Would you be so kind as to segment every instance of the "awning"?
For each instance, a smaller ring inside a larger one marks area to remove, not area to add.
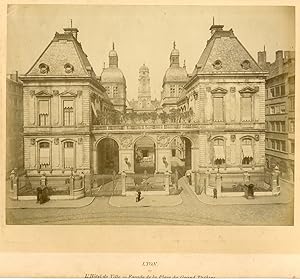
[[[92,110],[95,116],[97,117],[97,114],[95,106],[93,102],[91,102]]]
[[[225,158],[224,147],[222,146],[214,146],[214,150],[215,160],[219,159],[220,160],[225,160]]]
[[[248,157],[249,158],[253,158],[253,153],[252,146],[250,145],[242,145],[242,150],[244,158]]]

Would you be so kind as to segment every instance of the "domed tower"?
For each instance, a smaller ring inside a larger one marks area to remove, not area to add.
[[[109,53],[109,67],[106,69],[104,65],[103,71],[100,78],[101,84],[106,88],[106,92],[113,104],[115,109],[123,113],[127,112],[126,111],[126,81],[124,76],[122,72],[118,67],[118,56],[113,43],[112,49]]]
[[[138,105],[140,109],[146,109],[150,107],[151,105],[151,92],[150,85],[149,68],[144,64],[140,67],[139,71],[139,75],[138,100]]]
[[[173,48],[170,54],[170,65],[165,74],[162,87],[163,87],[162,96],[161,95],[162,105],[163,109],[168,112],[171,108],[177,108],[176,104],[181,94],[184,84],[188,81],[188,77],[185,65],[182,67],[180,67],[179,52],[176,48],[175,41],[173,44]]]

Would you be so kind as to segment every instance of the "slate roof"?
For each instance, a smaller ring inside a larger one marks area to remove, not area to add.
[[[185,68],[175,65],[170,67],[169,67],[166,72],[163,81],[163,83],[168,82],[185,82],[188,80],[188,76]]]
[[[250,73],[264,72],[258,65],[256,61],[252,57],[246,49],[234,34],[232,28],[228,31],[220,30],[214,32],[210,39],[207,42],[207,44],[194,70],[192,75],[198,74],[213,73],[241,73],[245,72]],[[249,61],[250,67],[242,67],[244,61]],[[214,65],[216,61],[221,61],[221,68],[218,62],[216,67]]]
[[[119,68],[115,67],[107,67],[109,68],[104,68],[102,73],[101,74],[101,82],[105,82],[112,83],[116,82],[117,83],[122,83],[126,84],[126,81],[124,76],[122,72]]]
[[[86,77],[90,77],[97,78],[90,63],[87,56],[83,50],[80,42],[70,33],[65,33],[61,34],[56,32],[55,36],[34,64],[30,69],[25,75],[28,76],[55,76]],[[48,70],[46,73],[41,72],[40,67],[41,64],[44,64],[48,66]],[[66,72],[65,67],[66,64],[71,64],[72,71]]]

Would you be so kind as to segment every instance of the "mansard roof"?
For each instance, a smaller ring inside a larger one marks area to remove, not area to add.
[[[242,44],[234,34],[232,29],[225,31],[221,29],[215,31],[211,37],[207,42],[207,44],[199,60],[196,65],[192,75],[199,74],[203,74],[210,73],[214,74],[223,73],[260,73],[264,72]]]
[[[65,33],[61,34],[56,32],[55,36],[34,64],[24,76],[47,76],[56,77],[60,76],[71,77],[91,77],[95,78],[96,76],[92,67],[81,45],[74,36],[70,33]]]

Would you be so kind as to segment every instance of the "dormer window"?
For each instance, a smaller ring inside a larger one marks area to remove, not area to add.
[[[216,70],[220,70],[222,67],[222,62],[220,60],[216,60],[213,64],[213,66]]]
[[[41,63],[39,66],[40,73],[45,74],[47,74],[49,71],[49,66],[46,64],[45,63]]]
[[[74,70],[74,66],[69,63],[66,63],[64,66],[65,72],[68,74],[72,73]]]
[[[241,65],[241,67],[245,70],[246,70],[250,69],[251,65],[250,66],[250,61],[248,60],[244,60]]]

